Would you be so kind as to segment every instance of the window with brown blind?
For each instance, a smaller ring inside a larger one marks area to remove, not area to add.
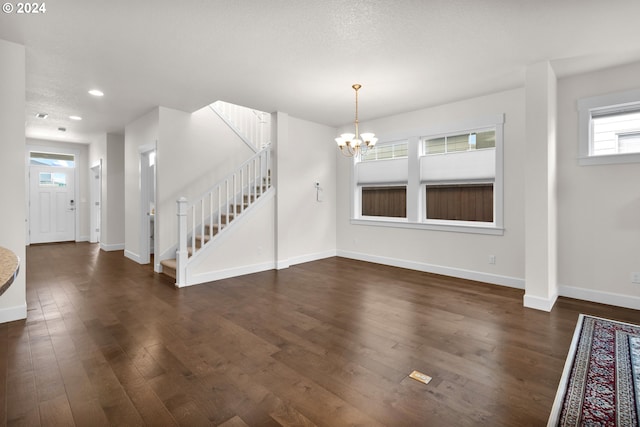
[[[407,198],[406,193],[406,186],[388,186],[384,187],[362,187],[362,200],[361,204],[362,210],[362,216],[372,216],[387,217],[406,218],[406,202]]]
[[[493,222],[494,218],[493,208],[494,204],[493,197],[493,184],[467,184],[445,185],[426,185],[426,219],[465,221]]]

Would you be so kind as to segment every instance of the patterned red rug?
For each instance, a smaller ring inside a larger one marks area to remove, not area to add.
[[[548,426],[559,426],[640,427],[640,326],[608,320],[581,314],[577,325],[549,420]]]

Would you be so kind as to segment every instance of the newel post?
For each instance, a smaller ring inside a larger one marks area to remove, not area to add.
[[[177,202],[178,230],[178,247],[176,255],[176,286],[181,287],[186,285],[186,269],[188,257],[187,242],[187,200],[185,197],[181,197]]]

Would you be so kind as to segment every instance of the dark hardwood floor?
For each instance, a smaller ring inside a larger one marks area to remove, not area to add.
[[[345,259],[333,258],[183,289],[175,289],[171,280],[125,258],[122,252],[103,252],[87,242],[30,246],[27,251],[27,320],[0,325],[0,371],[2,400],[0,420],[8,425],[76,426],[199,425],[247,426],[545,426],[579,312],[638,323],[640,312],[561,298],[551,313],[522,308],[523,291]],[[434,378],[427,386],[406,377],[414,368]]]

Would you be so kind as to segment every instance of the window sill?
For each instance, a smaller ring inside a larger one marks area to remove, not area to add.
[[[580,166],[611,164],[638,163],[640,163],[640,153],[629,153],[627,154],[623,154],[603,155],[597,156],[579,157],[578,160]]]
[[[375,226],[397,228],[403,228],[429,230],[440,231],[492,235],[504,235],[504,228],[492,225],[480,224],[457,224],[449,223],[445,224],[437,223],[415,222],[410,222],[406,219],[390,218],[352,218],[350,222],[354,225],[358,225]]]

